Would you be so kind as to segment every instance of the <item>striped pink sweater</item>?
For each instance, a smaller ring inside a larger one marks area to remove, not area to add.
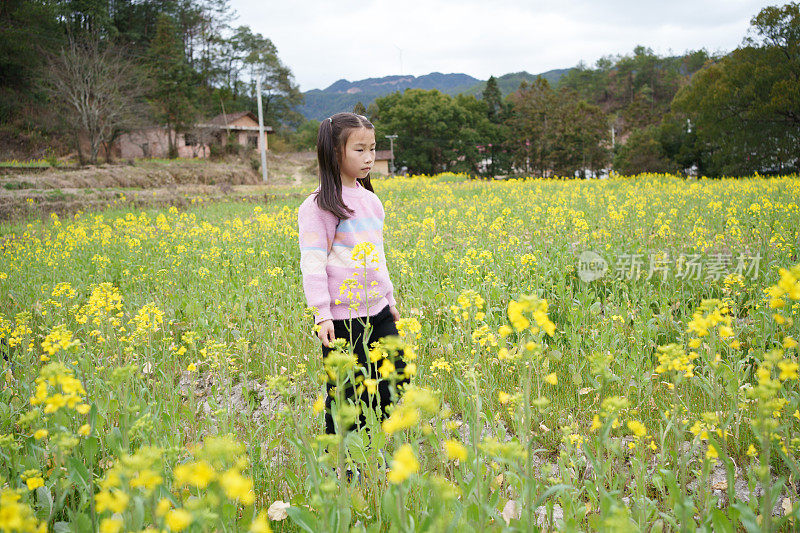
[[[386,265],[382,233],[385,216],[383,206],[376,195],[358,184],[357,188],[342,186],[342,200],[354,213],[351,218],[341,221],[333,214],[320,208],[313,193],[300,206],[298,212],[299,241],[304,292],[308,306],[316,308],[315,323],[330,319],[343,319],[375,315],[387,305],[394,305],[393,288]],[[361,242],[373,243],[375,251],[367,256],[366,260],[354,258],[353,250]]]

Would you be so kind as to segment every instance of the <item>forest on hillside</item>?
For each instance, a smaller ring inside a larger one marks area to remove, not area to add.
[[[611,168],[620,173],[673,172],[713,176],[797,172],[800,156],[800,3],[764,8],[752,18],[750,28],[737,49],[718,57],[701,50],[666,58],[641,45],[628,54],[604,57],[591,67],[581,63],[568,71],[554,84],[537,77],[504,97],[504,77],[488,79],[482,93],[449,95],[438,90],[409,89],[380,97],[368,106],[354,104],[376,124],[380,148],[389,148],[384,135],[395,134],[395,166],[416,173],[459,171],[482,175],[590,176]],[[80,153],[81,160],[95,161],[101,149],[126,132],[157,124],[176,132],[189,132],[195,122],[226,112],[256,111],[256,78],[261,78],[265,121],[279,131],[274,148],[313,149],[318,122],[305,120],[297,109],[304,101],[289,67],[282,62],[272,41],[244,26],[233,27],[234,14],[227,0],[5,0],[0,6],[0,152],[38,157],[75,151],[80,136],[90,139],[90,154]],[[85,94],[102,96],[86,100]]]
[[[90,137],[92,149],[110,143],[124,132],[156,124],[167,126],[181,133],[197,122],[225,112],[249,111],[257,113],[255,79],[261,77],[265,122],[292,127],[303,120],[295,108],[303,99],[290,69],[282,63],[273,42],[245,25],[231,27],[235,16],[227,0],[2,0],[0,10],[0,148],[40,156],[43,149],[58,152],[73,149],[78,133]],[[80,155],[95,160],[97,153]]]

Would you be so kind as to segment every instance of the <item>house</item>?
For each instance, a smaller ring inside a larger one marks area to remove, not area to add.
[[[392,150],[377,150],[376,153],[375,159],[372,170],[373,173],[380,174],[386,176],[390,175],[390,168],[392,157]]]
[[[257,117],[252,113],[247,111],[228,114],[220,114],[205,122],[199,123],[183,133],[177,133],[175,140],[178,158],[204,158],[210,156],[212,145],[224,146],[229,139],[244,147],[259,148],[259,130]],[[168,129],[163,126],[154,126],[122,134],[116,141],[111,152],[116,157],[126,159],[156,157],[167,157],[169,153]],[[274,133],[272,127],[264,126],[264,147],[268,150],[268,135]]]
[[[208,131],[216,142],[220,144],[224,144],[227,137],[233,136],[235,142],[242,146],[257,148],[261,149],[258,140],[259,129],[257,117],[252,112],[245,111],[229,114],[220,114],[213,118],[207,123],[197,125],[197,127]],[[264,147],[268,151],[268,134],[274,133],[273,129],[268,126],[264,126]]]

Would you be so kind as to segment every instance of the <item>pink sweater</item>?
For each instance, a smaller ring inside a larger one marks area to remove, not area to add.
[[[382,233],[385,215],[382,204],[376,195],[359,184],[354,188],[342,186],[342,201],[354,212],[351,218],[340,221],[333,213],[322,210],[317,204],[313,193],[300,206],[298,212],[299,241],[304,292],[308,306],[316,308],[315,324],[330,319],[337,320],[375,315],[386,306],[396,304],[385,258]],[[364,242],[372,243],[375,251],[363,259],[353,259],[353,251],[357,244]]]

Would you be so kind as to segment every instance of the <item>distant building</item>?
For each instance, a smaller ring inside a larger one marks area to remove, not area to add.
[[[375,161],[371,172],[387,176],[390,174],[390,162],[392,158],[392,154],[391,150],[377,150],[376,153]]]
[[[228,114],[220,114],[205,122],[197,124],[187,132],[177,134],[175,140],[178,158],[204,158],[210,156],[212,145],[224,146],[230,137],[233,142],[245,147],[260,148],[258,121],[253,113],[247,111]],[[112,155],[119,158],[126,159],[155,157],[162,158],[169,156],[168,129],[163,126],[154,126],[122,134],[112,146]],[[268,134],[275,133],[271,127],[264,126],[264,147],[268,150]]]

